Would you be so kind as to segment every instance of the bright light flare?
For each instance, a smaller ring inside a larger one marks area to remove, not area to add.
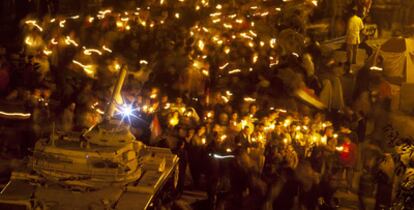
[[[138,116],[135,115],[135,111],[139,110],[135,108],[134,108],[132,104],[124,104],[118,108],[118,114],[121,115],[121,122],[124,122],[126,118],[127,121],[128,119],[128,123],[131,123],[131,118],[134,118],[139,119]]]

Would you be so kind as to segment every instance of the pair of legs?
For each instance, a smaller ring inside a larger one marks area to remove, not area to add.
[[[348,191],[351,191],[352,190],[352,186],[354,173],[354,169],[351,167],[344,167],[345,177],[347,186],[346,186]]]
[[[347,60],[349,64],[356,64],[357,54],[358,44],[347,44]]]

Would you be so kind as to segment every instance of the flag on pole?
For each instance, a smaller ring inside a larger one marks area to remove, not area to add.
[[[150,143],[153,144],[157,142],[154,142],[156,138],[160,136],[162,134],[162,130],[157,114],[155,114],[150,125],[151,136]]]

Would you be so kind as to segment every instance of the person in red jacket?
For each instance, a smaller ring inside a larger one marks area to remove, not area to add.
[[[352,190],[352,186],[353,174],[355,166],[356,166],[358,153],[357,152],[357,148],[356,144],[352,142],[349,136],[345,136],[344,139],[343,145],[337,148],[339,150],[340,154],[340,162],[342,165],[344,169],[346,174],[347,190],[350,191]]]

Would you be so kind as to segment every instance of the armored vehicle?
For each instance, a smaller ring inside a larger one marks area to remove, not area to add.
[[[167,190],[173,190],[177,183],[178,175],[178,157],[168,149],[147,146],[134,138],[129,129],[129,125],[114,117],[115,109],[114,98],[120,91],[126,74],[126,70],[121,70],[103,121],[93,126],[84,133],[63,133],[53,132],[49,138],[39,139],[34,146],[33,155],[27,160],[27,167],[12,172],[11,178],[0,193],[0,209],[49,209],[53,210],[64,209],[147,209],[156,208]]]

